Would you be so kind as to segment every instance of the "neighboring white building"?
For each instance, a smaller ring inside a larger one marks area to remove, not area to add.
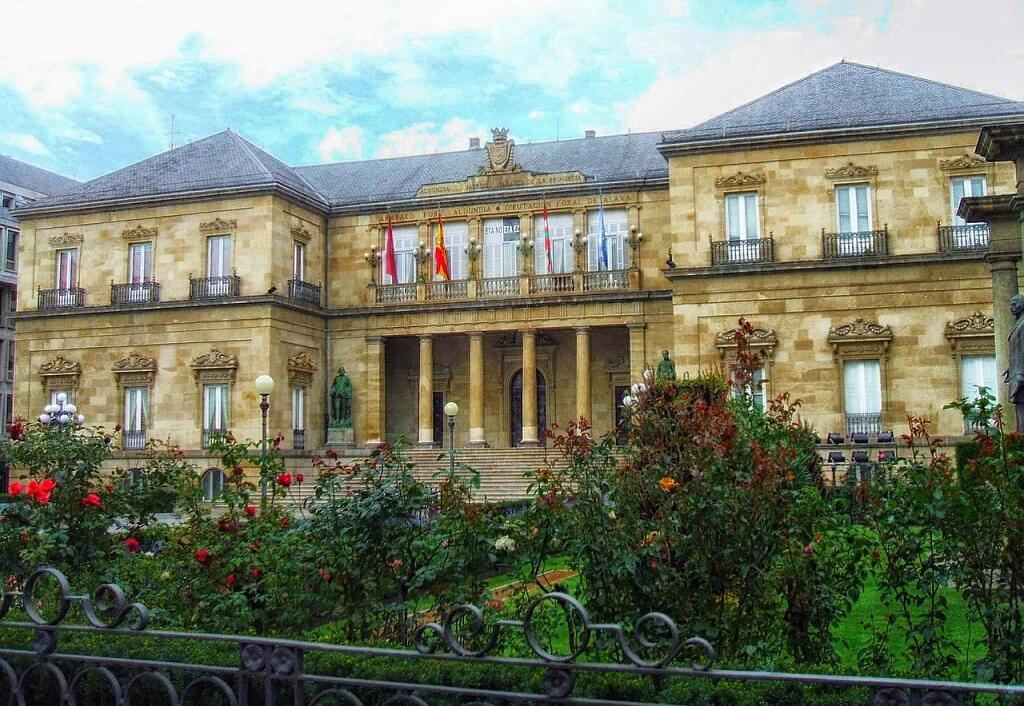
[[[14,323],[9,316],[16,308],[17,275],[17,249],[20,232],[17,221],[12,211],[40,198],[60,193],[78,186],[80,182],[0,154],[0,418],[4,435],[13,417],[13,383],[15,363]]]

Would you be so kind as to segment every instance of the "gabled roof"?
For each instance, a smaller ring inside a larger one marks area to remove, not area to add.
[[[1024,118],[1024,103],[884,69],[843,61],[826,68],[686,130],[668,132],[663,135],[665,145],[693,143],[795,133],[916,123],[947,122],[1013,116]]]
[[[47,195],[62,193],[79,186],[80,182],[32,165],[5,155],[0,155],[0,182],[16,185],[32,191]]]
[[[413,198],[423,185],[461,181],[478,173],[479,168],[487,164],[486,149],[476,148],[462,151],[386,159],[298,167],[297,171],[309,180],[332,205],[339,206]],[[593,184],[649,178],[665,178],[668,172],[667,164],[655,148],[661,136],[657,133],[637,133],[631,134],[514,145],[514,159],[524,170],[540,174],[579,171]]]
[[[28,211],[53,207],[195,193],[280,187],[320,205],[325,205],[319,194],[295,170],[230,130],[226,130],[203,139],[170,150],[82,184],[77,188],[60,195],[38,200],[23,210]]]

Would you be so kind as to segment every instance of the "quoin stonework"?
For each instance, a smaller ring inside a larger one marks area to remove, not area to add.
[[[212,431],[229,428],[238,437],[260,437],[259,400],[251,381],[265,372],[277,381],[270,411],[270,433],[282,432],[298,463],[328,444],[330,384],[343,366],[352,386],[351,433],[339,438],[355,452],[403,437],[423,448],[442,444],[445,402],[460,404],[455,445],[501,451],[544,444],[544,430],[586,416],[598,433],[613,432],[622,421],[622,397],[668,351],[679,376],[728,365],[736,350],[731,333],[741,316],[750,321],[767,364],[754,382],[757,403],[784,389],[803,401],[803,415],[820,433],[869,434],[902,427],[908,413],[928,416],[943,437],[964,435],[963,419],[943,404],[997,380],[989,227],[957,216],[961,198],[1014,193],[1014,167],[974,153],[983,126],[1024,121],[1024,104],[878,68],[841,62],[690,129],[523,144],[504,128],[464,151],[376,161],[290,167],[232,131],[218,133],[20,208],[16,413],[28,417],[63,390],[99,425],[121,424],[132,436],[125,454],[154,437],[171,439],[199,456]],[[451,280],[436,279],[433,254],[440,214]]]

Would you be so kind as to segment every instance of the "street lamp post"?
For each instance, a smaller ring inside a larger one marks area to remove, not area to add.
[[[270,405],[269,399],[274,387],[274,381],[272,377],[264,374],[257,377],[254,384],[257,392],[261,398],[260,404],[262,428],[261,461],[260,465],[261,471],[261,505],[265,507],[267,499],[267,480],[265,476],[266,468],[266,459],[268,436],[268,413]]]
[[[451,476],[454,476],[455,470],[455,453],[454,446],[455,418],[459,410],[457,403],[450,401],[444,405],[444,413],[448,416],[449,438],[450,472]]]
[[[84,415],[76,415],[77,409],[72,403],[68,402],[66,393],[60,391],[55,397],[55,402],[44,406],[44,413],[37,417],[40,423],[62,431],[69,431],[76,425],[81,426],[85,421]]]

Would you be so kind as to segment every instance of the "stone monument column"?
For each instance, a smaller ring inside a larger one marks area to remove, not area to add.
[[[433,409],[433,377],[432,338],[430,334],[419,335],[420,346],[419,357],[419,386],[418,409],[418,446],[434,448]]]
[[[644,367],[646,359],[645,346],[645,323],[632,323],[627,325],[629,333],[629,347],[630,379],[634,382],[648,382],[643,379]]]
[[[582,417],[592,422],[591,386],[590,327],[576,327],[576,415],[577,421]]]
[[[385,440],[385,338],[380,336],[371,336],[366,338],[367,347],[366,358],[366,369],[367,375],[365,413],[365,445],[370,446],[380,446]]]
[[[523,330],[522,400],[522,434],[521,447],[539,447],[537,409],[536,345],[536,330]]]
[[[469,336],[470,394],[469,423],[469,436],[468,447],[486,447],[484,424],[484,386],[483,332],[471,332]]]

